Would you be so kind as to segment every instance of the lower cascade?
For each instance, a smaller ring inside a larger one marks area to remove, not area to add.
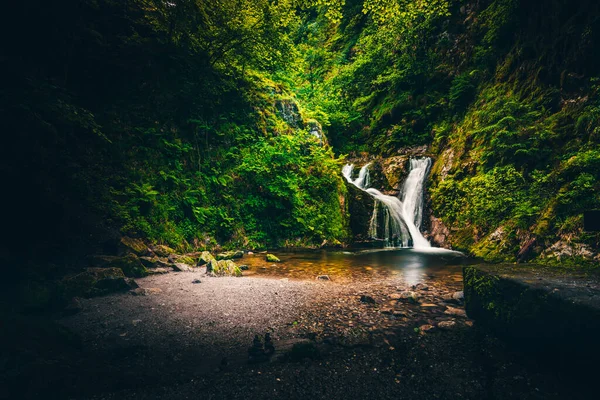
[[[364,165],[360,170],[357,178],[352,178],[354,167],[351,163],[343,166],[342,173],[347,181],[370,195],[375,199],[373,213],[370,221],[369,234],[372,238],[383,239],[388,247],[401,247],[430,248],[431,244],[421,234],[420,229],[423,213],[423,196],[425,181],[431,165],[431,158],[410,159],[410,169],[399,196],[391,196],[383,194],[376,189],[370,187],[369,164]]]

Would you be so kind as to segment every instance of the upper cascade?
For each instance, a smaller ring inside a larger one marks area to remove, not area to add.
[[[354,167],[351,163],[343,166],[342,173],[347,181],[372,196],[375,200],[373,214],[371,218],[369,230],[370,234],[373,238],[384,239],[387,247],[413,247],[417,249],[430,248],[431,244],[424,238],[420,231],[423,214],[423,195],[425,183],[431,164],[431,158],[410,159],[410,167],[409,174],[404,183],[399,197],[386,195],[374,188],[370,188],[369,163],[361,168],[357,178],[352,178]]]

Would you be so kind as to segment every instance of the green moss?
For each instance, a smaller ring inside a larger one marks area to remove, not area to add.
[[[272,254],[268,253],[267,255],[266,253],[266,261],[271,262],[281,262],[281,260],[279,258]]]

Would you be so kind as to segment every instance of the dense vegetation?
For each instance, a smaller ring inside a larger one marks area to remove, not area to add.
[[[289,0],[285,1],[247,0],[217,2],[186,0],[88,0],[80,1],[15,3],[8,29],[20,35],[6,36],[2,62],[9,67],[0,89],[2,121],[10,138],[3,164],[10,231],[2,244],[16,257],[64,263],[99,246],[109,247],[121,233],[182,248],[287,246],[345,242],[349,239],[347,217],[339,198],[346,192],[338,171],[344,154],[394,155],[402,147],[426,144],[436,159],[431,189],[432,211],[452,230],[451,245],[490,259],[514,259],[526,243],[534,243],[524,258],[534,258],[560,239],[587,251],[598,247],[599,235],[582,232],[581,211],[600,207],[600,84],[599,77],[600,7],[595,0],[546,0],[544,5],[524,0]]]

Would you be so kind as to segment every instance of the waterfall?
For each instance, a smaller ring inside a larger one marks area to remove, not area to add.
[[[372,196],[375,200],[373,214],[370,221],[369,234],[374,238],[381,236],[389,247],[399,247],[431,248],[430,243],[424,238],[419,229],[421,225],[423,213],[423,194],[425,181],[431,165],[431,158],[410,159],[410,169],[409,174],[404,183],[399,197],[386,195],[373,188],[369,188],[370,180],[368,168],[370,164],[367,164],[361,168],[357,179],[351,179],[354,168],[353,164],[348,164],[342,168],[342,173],[346,180]]]

